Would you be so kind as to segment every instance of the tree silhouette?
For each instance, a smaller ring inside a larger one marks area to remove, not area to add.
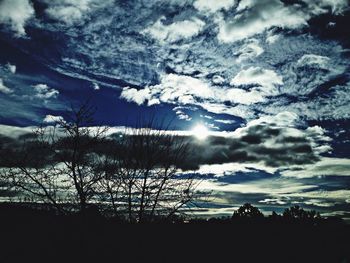
[[[305,211],[304,209],[297,205],[295,205],[295,206],[285,209],[283,213],[283,217],[287,219],[302,220],[311,220],[320,219],[321,217],[319,213],[313,210],[309,211]]]
[[[263,216],[263,215],[258,208],[253,206],[249,203],[246,203],[240,207],[239,208],[239,209],[235,211],[232,217],[233,218],[250,218],[255,219],[264,217]]]

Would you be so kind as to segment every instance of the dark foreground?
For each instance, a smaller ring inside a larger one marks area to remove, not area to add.
[[[107,219],[98,215],[85,215],[57,216],[45,211],[37,211],[27,208],[12,207],[8,205],[0,205],[1,238],[1,262],[78,262],[90,261],[97,262],[143,262],[154,261],[171,262],[175,260],[179,262],[198,262],[203,260],[214,262],[336,262],[343,263],[350,262],[350,226],[336,220],[318,224],[313,224],[298,222],[289,222],[242,220],[231,221],[213,220],[209,222],[199,221],[184,223],[169,223],[127,224],[115,219]]]

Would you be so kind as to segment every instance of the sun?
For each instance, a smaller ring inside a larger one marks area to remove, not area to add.
[[[202,124],[198,124],[192,129],[192,133],[197,139],[202,140],[206,139],[208,137],[209,133],[208,129],[203,125]]]

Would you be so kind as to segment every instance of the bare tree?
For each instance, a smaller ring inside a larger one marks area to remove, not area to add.
[[[114,151],[112,161],[113,165],[109,165],[108,180],[104,181],[105,189],[109,192],[110,200],[115,210],[115,204],[118,203],[120,212],[125,212],[129,221],[143,222],[147,220],[154,220],[161,217],[169,218],[173,216],[187,204],[193,201],[196,186],[195,182],[191,176],[178,176],[179,165],[185,160],[189,152],[189,145],[184,137],[177,136],[164,129],[153,129],[154,118],[142,127],[132,129],[128,129],[124,132],[119,134],[115,140]]]
[[[188,137],[176,135],[167,130],[168,126],[163,129],[154,129],[155,119],[145,122],[140,122],[137,128],[130,128],[114,136],[107,136],[107,128],[102,126],[94,126],[94,109],[87,103],[76,109],[72,108],[68,115],[54,126],[42,127],[35,132],[35,136],[28,141],[20,151],[24,154],[7,171],[6,175],[13,188],[23,191],[47,204],[61,212],[69,210],[71,203],[83,213],[92,202],[109,211],[111,206],[114,215],[126,217],[130,222],[141,222],[153,220],[160,218],[171,218],[183,210],[193,201],[196,185],[196,181],[190,176],[179,176],[179,168],[189,155],[189,149]]]
[[[56,157],[58,162],[64,166],[57,166],[56,168],[62,176],[66,177],[74,189],[74,197],[78,202],[81,211],[85,210],[88,203],[95,195],[95,188],[97,184],[102,177],[102,173],[97,168],[100,164],[100,157],[97,152],[99,146],[103,144],[108,128],[103,126],[94,126],[94,121],[93,116],[95,111],[87,102],[77,110],[73,108],[66,121],[60,121],[59,124],[64,136],[59,138],[55,143],[56,145]]]
[[[95,186],[102,175],[96,167],[99,163],[100,159],[96,151],[104,139],[107,128],[101,126],[93,127],[93,118],[94,110],[88,103],[81,105],[77,110],[72,107],[71,111],[66,115],[66,120],[61,120],[54,126],[40,127],[35,132],[35,137],[24,144],[21,150],[22,156],[13,162],[13,167],[7,169],[6,176],[13,187],[40,199],[45,203],[48,203],[58,210],[63,212],[63,208],[59,201],[64,199],[68,203],[74,203],[78,204],[79,210],[83,212],[86,208],[89,201],[91,201],[95,194]]]
[[[62,212],[62,210],[58,202],[59,188],[57,184],[59,175],[53,166],[49,165],[53,158],[53,154],[54,152],[50,141],[52,137],[52,130],[44,135],[43,131],[40,127],[32,136],[23,140],[20,147],[13,147],[16,149],[12,149],[12,159],[8,161],[8,167],[2,169],[2,176],[8,183],[10,188],[31,196],[35,200],[48,205]]]

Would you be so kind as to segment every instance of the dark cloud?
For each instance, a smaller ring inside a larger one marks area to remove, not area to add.
[[[286,126],[280,126],[267,122],[262,121],[253,123],[244,128],[239,129],[230,137],[221,137],[211,136],[202,142],[195,139],[190,141],[192,151],[185,164],[184,162],[182,169],[197,169],[199,165],[208,164],[220,164],[233,162],[246,163],[263,162],[266,166],[275,167],[283,167],[293,165],[300,165],[313,163],[319,160],[319,156],[320,152],[317,147],[327,142],[329,138],[325,136],[322,130],[318,130],[317,126],[307,129],[297,129]],[[331,148],[327,147],[321,151],[323,152],[327,151]]]
[[[327,152],[331,149],[328,145],[329,138],[320,127],[316,126],[305,129],[298,129],[291,126],[294,121],[295,115],[288,113],[281,113],[277,116],[265,117],[248,123],[246,127],[237,129],[236,131],[224,136],[210,136],[202,140],[197,139],[191,136],[185,136],[173,135],[180,140],[185,140],[189,145],[190,150],[188,156],[179,166],[184,170],[197,170],[202,165],[209,164],[240,163],[261,163],[266,166],[279,168],[294,165],[304,165],[314,163],[320,159],[320,154]],[[2,145],[8,146],[3,148],[11,149],[20,148],[21,143],[26,142],[30,142],[36,137],[31,133],[25,130],[18,135],[15,140],[5,136],[1,138]],[[118,146],[119,133],[111,135],[111,138],[116,138],[115,145],[119,150],[119,154],[123,155],[123,149]],[[106,151],[111,150],[110,145],[106,145]],[[98,151],[104,151],[102,146]],[[9,134],[13,128],[9,129]],[[159,146],[161,146],[162,139],[160,142]],[[10,147],[11,143],[15,145]]]

